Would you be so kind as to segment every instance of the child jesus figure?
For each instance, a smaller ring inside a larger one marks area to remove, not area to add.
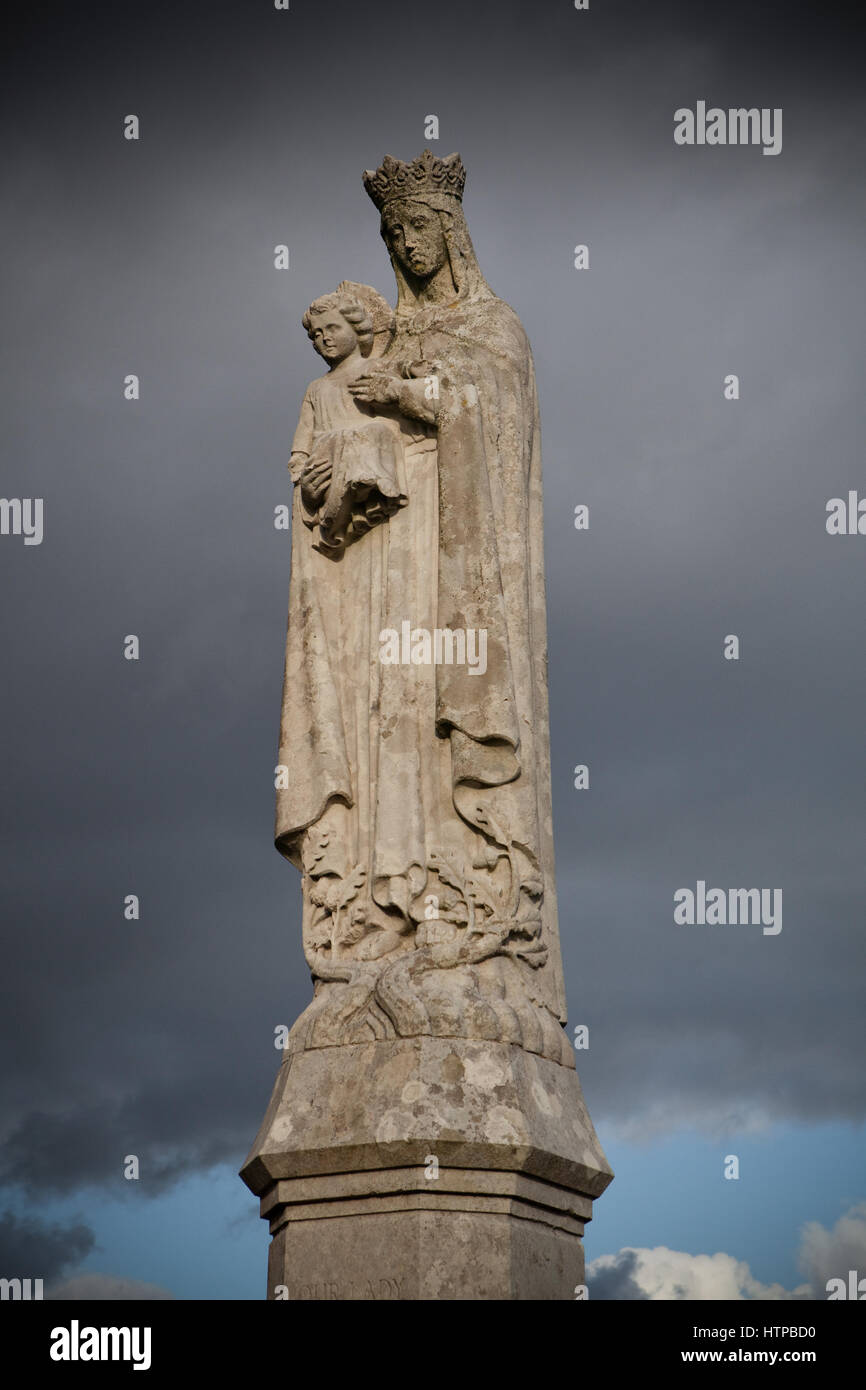
[[[374,291],[358,285],[368,303],[353,295],[349,285],[314,301],[301,319],[315,349],[328,365],[328,372],[311,383],[305,394],[288,464],[293,481],[300,484],[303,522],[313,531],[313,548],[338,560],[347,546],[406,504],[407,496],[401,420],[373,410],[350,393],[348,383],[369,370],[368,359],[374,344],[374,314],[383,326],[378,332],[389,339],[393,330],[393,314],[386,302]]]

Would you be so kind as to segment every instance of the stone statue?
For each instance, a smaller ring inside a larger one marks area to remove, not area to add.
[[[552,857],[539,423],[532,355],[520,321],[482,278],[461,205],[465,173],[458,154],[441,160],[427,151],[410,165],[390,158],[365,177],[398,282],[396,315],[371,288],[347,283],[310,305],[303,324],[330,368],[306,393],[290,462],[295,488],[291,589],[279,762],[286,770],[277,798],[276,846],[303,872],[303,945],[316,985],[315,1000],[293,1028],[289,1050],[414,1035],[473,1037],[512,1043],[572,1067],[574,1054],[561,1028],[565,1018]]]
[[[396,310],[369,286],[347,280],[311,302],[302,323],[327,368],[306,390],[288,464],[294,485],[291,579],[277,787],[276,845],[302,874],[303,944],[314,982],[314,998],[290,1031],[272,1102],[242,1173],[270,1222],[269,1298],[573,1298],[583,1276],[582,1230],[612,1176],[586,1110],[567,1035],[553,865],[539,419],[532,355],[517,314],[489,288],[479,268],[461,207],[466,173],[457,153],[441,159],[427,150],[410,164],[388,157],[364,178],[398,282]]]

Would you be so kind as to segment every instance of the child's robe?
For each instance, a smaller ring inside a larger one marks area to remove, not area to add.
[[[312,511],[302,500],[301,512],[304,523],[314,532],[313,545],[319,552],[336,554],[406,504],[408,500],[401,429],[397,421],[372,412],[350,394],[346,378],[328,375],[311,382],[305,395],[291,452],[308,455],[297,469],[299,476],[308,463],[325,459],[331,463],[332,478],[324,496]]]

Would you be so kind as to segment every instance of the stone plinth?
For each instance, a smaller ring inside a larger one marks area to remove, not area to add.
[[[316,1049],[290,1054],[282,1065],[264,1122],[241,1175],[257,1196],[272,1233],[267,1297],[297,1299],[572,1299],[584,1276],[583,1229],[612,1175],[587,1112],[576,1072],[513,1045],[451,1038],[409,1038]]]

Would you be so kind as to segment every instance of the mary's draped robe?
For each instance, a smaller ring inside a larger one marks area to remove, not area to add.
[[[405,194],[433,209],[442,222],[456,295],[449,303],[420,305],[393,256],[399,289],[395,341],[378,364],[407,383],[396,409],[404,452],[407,504],[334,557],[314,550],[296,487],[292,542],[292,570],[279,760],[287,769],[287,785],[277,792],[276,844],[303,873],[303,945],[315,982],[314,1000],[292,1029],[290,1050],[401,1036],[469,1037],[511,1042],[573,1068],[573,1052],[562,1029],[565,1015],[554,878],[548,723],[540,436],[534,367],[527,338],[516,313],[490,290],[480,273],[457,196],[428,178]],[[486,669],[463,662],[383,662],[383,632],[402,633],[407,622],[412,633],[486,633]]]

